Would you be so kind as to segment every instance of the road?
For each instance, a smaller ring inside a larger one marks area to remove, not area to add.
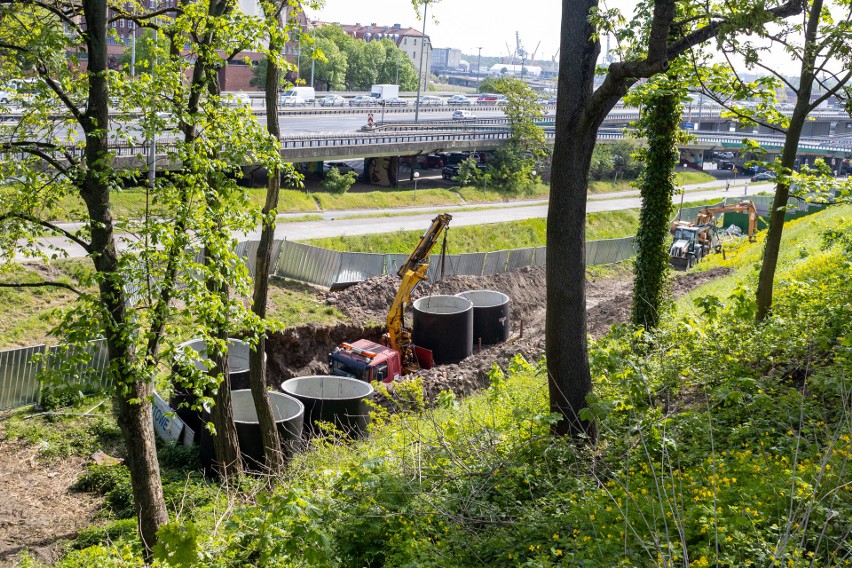
[[[416,207],[399,209],[335,211],[316,212],[324,218],[316,221],[290,221],[287,217],[304,217],[306,212],[280,215],[275,235],[275,239],[302,240],[330,237],[351,236],[418,230],[428,226],[437,211],[453,214],[453,227],[507,222],[547,217],[547,200],[536,200],[504,203],[474,204],[434,207]],[[772,190],[772,184],[750,184],[745,188],[744,181],[733,183],[727,193],[718,181],[686,186],[686,202],[750,195]],[[591,195],[587,203],[587,212],[597,212],[640,208],[641,200],[636,189],[629,191]],[[42,246],[60,247],[72,258],[85,257],[85,250],[61,237],[50,237],[39,240]],[[260,235],[260,230],[238,236],[240,240],[258,240]],[[71,231],[79,230],[79,224],[60,224],[62,228]],[[128,245],[119,238],[118,247],[123,250]],[[382,216],[388,214],[395,215],[391,217]],[[15,257],[19,262],[23,257]]]

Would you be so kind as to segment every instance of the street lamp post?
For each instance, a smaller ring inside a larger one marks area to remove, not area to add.
[[[315,57],[312,57],[311,62],[311,80],[310,85],[313,89],[314,85],[314,77],[315,61]],[[315,44],[316,34],[316,22],[314,22],[312,27],[313,29],[313,33],[312,35],[314,43],[314,48],[316,48]]]
[[[481,54],[482,46],[478,47],[477,46],[478,52],[477,66],[476,75],[477,86],[478,88],[481,66]]]
[[[415,103],[415,123],[419,122],[419,109],[420,103],[421,85],[423,78],[423,57],[425,46],[425,30],[427,18],[427,12],[429,1],[425,1],[423,4],[424,9],[423,18],[423,28],[421,40],[421,48],[418,79],[417,96]]]
[[[420,173],[415,171],[413,174],[414,180],[414,187],[413,200],[417,201],[416,200],[416,193],[418,178],[420,177]],[[413,168],[415,164],[413,162],[412,164],[412,168]]]

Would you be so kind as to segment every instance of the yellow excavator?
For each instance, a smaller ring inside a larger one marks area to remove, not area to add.
[[[703,208],[697,213],[695,222],[683,221],[672,221],[671,229],[673,240],[670,250],[670,263],[672,267],[679,269],[688,269],[698,263],[701,259],[712,251],[720,252],[722,248],[718,233],[717,222],[725,212],[733,212],[746,213],[748,217],[748,229],[747,234],[750,242],[756,242],[757,220],[757,213],[753,201],[743,201],[736,203],[710,206]]]
[[[405,311],[411,300],[411,295],[419,283],[428,279],[426,274],[429,266],[428,257],[441,235],[445,236],[442,255],[446,253],[446,231],[452,218],[450,214],[439,214],[432,222],[406,261],[399,269],[397,273],[401,278],[401,282],[387,316],[387,332],[382,336],[382,345],[365,339],[339,345],[328,355],[332,374],[351,377],[369,381],[391,382],[403,374],[429,367],[431,359],[429,352],[416,347],[412,344],[410,332],[404,326]]]

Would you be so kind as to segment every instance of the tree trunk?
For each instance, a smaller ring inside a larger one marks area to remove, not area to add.
[[[814,79],[814,64],[817,50],[815,46],[819,19],[823,4],[822,0],[815,0],[810,7],[804,47],[797,101],[787,130],[781,158],[781,166],[792,172],[795,161],[802,130],[810,110],[810,100]],[[767,236],[765,241],[763,259],[759,276],[756,298],[756,321],[764,321],[772,306],[774,279],[780,249],[787,203],[789,196],[789,183],[782,178],[776,185],[776,191],[773,201]]]
[[[256,348],[250,353],[250,386],[259,424],[264,450],[265,465],[270,471],[277,472],[283,468],[284,461],[279,438],[266,386],[266,366],[265,355],[266,336],[264,332],[259,338]],[[266,315],[269,276],[272,248],[276,223],[275,217],[278,204],[280,188],[280,170],[276,165],[268,170],[268,179],[266,199],[262,214],[262,231],[256,258],[252,310],[260,319],[265,319]],[[267,131],[277,141],[280,137],[280,128],[278,118],[278,88],[280,76],[280,69],[274,61],[268,58],[265,88],[265,96],[267,112]],[[271,52],[280,52],[279,47],[274,40],[270,40],[269,48]],[[275,16],[277,26],[283,27],[283,17],[281,11]],[[267,14],[268,19],[273,14]]]
[[[553,426],[555,435],[587,436],[593,443],[597,437],[597,424],[593,421],[582,421],[578,415],[587,406],[586,397],[592,390],[586,339],[585,268],[585,230],[587,179],[596,138],[596,125],[588,123],[583,112],[592,93],[595,65],[601,47],[592,38],[595,30],[588,20],[589,9],[598,4],[593,0],[578,2],[563,0],[563,11],[555,141],[552,161],[550,198],[548,211],[546,275],[547,286],[546,347],[551,412],[560,414],[563,418]]]
[[[638,247],[634,273],[634,291],[631,320],[636,325],[651,329],[658,325],[665,281],[669,266],[668,239],[670,231],[669,223],[673,207],[672,198],[676,188],[672,174],[680,156],[674,142],[681,118],[681,106],[673,93],[656,96],[645,108],[646,116],[643,123],[648,142],[647,157],[640,187],[642,201],[640,215],[640,223],[636,238]]]
[[[227,482],[239,476],[242,471],[238,438],[234,421],[231,394],[230,372],[227,355],[221,356],[217,354],[209,356],[214,365],[213,373],[217,374],[221,373],[222,379],[214,397],[214,405],[211,411],[211,420],[216,430],[213,442],[215,457],[213,468],[221,478]],[[223,331],[219,333],[218,340],[227,341],[227,333]],[[227,298],[227,289],[222,294]]]
[[[107,70],[107,6],[105,0],[86,0],[83,5],[87,28],[86,39],[88,51],[88,103],[82,123],[86,138],[85,156],[87,165],[81,191],[91,223],[91,254],[96,270],[103,275],[98,287],[106,316],[103,326],[116,385],[115,405],[125,444],[133,494],[141,538],[148,558],[156,541],[156,534],[162,524],[168,522],[155,446],[150,398],[153,388],[150,379],[139,380],[134,377],[135,357],[125,329],[126,312],[123,282],[120,278],[110,205],[110,178],[107,133],[109,129]]]

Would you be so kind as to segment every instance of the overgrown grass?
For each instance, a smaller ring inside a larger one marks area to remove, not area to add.
[[[457,193],[444,189],[419,189],[415,192],[411,190],[395,190],[363,192],[349,192],[339,195],[317,192],[311,194],[323,210],[377,209],[402,207],[454,205],[464,203]]]
[[[317,290],[301,283],[288,281],[277,278],[270,278],[267,311],[268,318],[286,327],[300,325],[307,323],[330,324],[344,319],[344,315],[335,307],[327,305],[317,298]]]
[[[52,287],[12,288],[0,288],[0,349],[5,349],[24,346],[55,343],[56,339],[49,336],[49,331],[55,327],[60,320],[63,309],[69,306],[77,295],[68,289]],[[58,260],[48,267],[39,263],[10,264],[5,267],[3,281],[7,283],[32,283],[54,280],[79,287],[76,277],[89,270],[89,262],[77,260]]]

